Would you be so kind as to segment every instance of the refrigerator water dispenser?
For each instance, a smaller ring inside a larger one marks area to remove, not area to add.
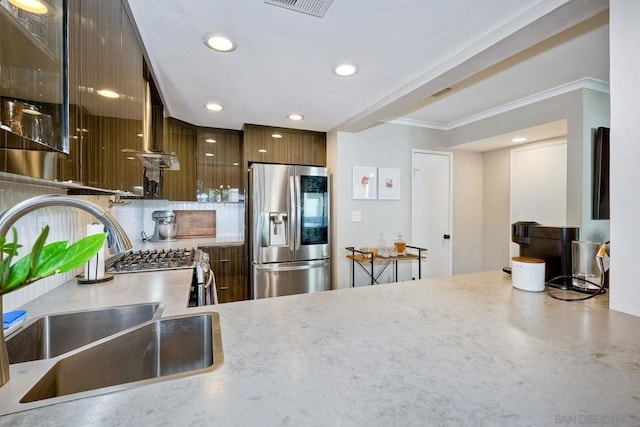
[[[269,246],[286,246],[288,243],[287,235],[288,215],[286,212],[269,212]]]

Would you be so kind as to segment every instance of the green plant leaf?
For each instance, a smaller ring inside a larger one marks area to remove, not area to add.
[[[42,248],[39,259],[36,260],[36,268],[32,270],[29,278],[42,278],[54,273],[64,261],[65,257],[65,252],[68,245],[68,241],[59,241],[47,245]]]
[[[71,245],[65,252],[64,262],[58,266],[58,272],[63,273],[79,266],[91,259],[98,251],[102,249],[107,237],[107,233],[98,233],[100,234],[89,235]]]
[[[19,284],[28,280],[30,269],[30,256],[25,256],[10,267],[10,272],[8,280],[4,285],[5,289],[9,290]]]
[[[44,245],[44,241],[48,232],[47,226],[34,246],[32,253],[22,258],[12,266],[11,264],[13,253],[0,262],[0,295],[13,291],[56,273],[66,272],[85,263],[90,259],[103,247],[107,234],[102,233],[85,237],[70,246],[64,241]],[[14,227],[13,232],[14,244],[17,244],[17,232]]]
[[[7,258],[2,261],[0,274],[0,292],[4,288],[6,283],[8,283],[9,279],[11,262],[16,252],[12,251],[8,253]],[[15,227],[12,227],[13,243],[11,244],[16,245],[17,243],[17,231]]]
[[[40,255],[44,246],[44,244],[49,233],[49,227],[50,226],[46,225],[37,239],[32,248],[31,255],[31,271],[34,272],[36,271],[38,264],[40,260]]]
[[[9,255],[16,256],[17,254],[17,250],[22,247],[22,245],[11,243],[2,246],[2,251],[7,254]]]
[[[4,288],[5,284],[8,280],[10,272],[9,273],[10,266],[9,261],[10,263],[10,259],[5,259],[0,262],[0,291]]]
[[[14,256],[17,255],[17,249],[18,249],[23,246],[14,242],[10,243],[7,243],[6,238],[5,236],[0,236],[0,250],[4,253]]]

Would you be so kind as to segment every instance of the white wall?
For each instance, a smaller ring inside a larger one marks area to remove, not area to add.
[[[581,240],[609,241],[609,220],[591,220],[591,174],[592,152],[592,129],[601,126],[609,126],[609,95],[589,89],[580,89],[451,130],[445,136],[447,145],[453,149],[458,145],[474,140],[507,133],[522,129],[560,120],[567,120],[567,212],[566,225],[580,227]],[[483,269],[493,269],[508,265],[510,261],[509,248],[510,244],[509,191],[509,152],[502,149],[484,153],[483,182]]]
[[[534,221],[546,226],[571,226],[567,222],[567,147],[566,140],[562,142],[530,144],[523,147],[511,149],[510,158],[510,224],[520,221]],[[517,256],[521,253],[517,244],[511,242],[511,256]]]
[[[607,242],[610,238],[610,220],[596,220],[592,219],[592,190],[593,156],[594,149],[593,143],[595,130],[599,127],[610,127],[611,120],[610,95],[588,90],[583,92],[583,108],[582,133],[583,142],[582,159],[582,175],[583,179],[582,184],[582,201],[581,210],[582,214],[581,223],[581,240],[587,240],[599,242]]]
[[[482,250],[483,232],[483,216],[482,212],[483,196],[483,158],[482,153],[457,151],[453,155],[453,207],[452,211],[453,223],[452,239],[453,247],[453,274],[458,274],[481,271],[483,270]]]
[[[536,221],[544,225],[553,226],[566,226],[566,208],[567,150],[566,141],[556,143],[546,144],[535,144],[512,149],[510,159],[510,174],[511,222],[522,221]]]
[[[482,227],[483,231],[482,252],[483,270],[494,270],[510,265],[509,243],[511,239],[510,220],[509,210],[510,206],[509,163],[510,149],[500,149],[483,153],[483,175],[482,179],[483,193]]]
[[[640,158],[640,98],[637,90],[640,73],[640,57],[637,53],[637,47],[640,42],[640,2],[636,0],[610,0],[611,125],[611,175],[610,179],[611,197],[611,234],[612,248],[610,282],[610,308],[640,316],[640,277],[638,268],[640,232],[640,170],[637,163]]]
[[[340,132],[338,136],[335,154],[337,158],[334,168],[333,193],[334,207],[333,226],[337,237],[333,242],[333,263],[335,275],[334,288],[344,288],[350,286],[350,264],[345,257],[347,253],[344,248],[350,246],[361,247],[378,246],[380,240],[384,240],[390,246],[399,232],[408,237],[410,230],[410,195],[411,139],[407,132],[409,130],[397,125],[381,125],[356,134]],[[400,186],[401,191],[400,200],[352,200],[352,172],[353,166],[387,167],[401,169]],[[366,284],[366,276],[356,267],[356,284]],[[361,213],[362,222],[351,222],[351,214],[354,210]]]
[[[328,134],[328,164],[333,174],[333,260],[333,285],[336,289],[350,286],[351,268],[344,248],[348,246],[364,247],[381,245],[381,239],[390,245],[398,233],[410,237],[411,189],[411,152],[413,148],[447,151],[442,142],[444,132],[430,129],[391,124],[383,124],[358,133],[339,132]],[[453,271],[457,273],[481,267],[482,177],[481,155],[474,153],[455,153],[453,161],[454,180],[453,185],[454,208],[465,209],[467,214],[454,216],[452,235],[454,248]],[[401,200],[395,201],[353,200],[351,187],[352,171],[353,166],[401,168]],[[410,266],[400,263],[399,280],[407,280],[411,277]],[[365,284],[368,277],[356,267],[356,284]],[[351,222],[351,211],[361,211],[362,223]],[[475,218],[476,223],[465,229],[470,217]],[[458,228],[465,231],[457,234]]]

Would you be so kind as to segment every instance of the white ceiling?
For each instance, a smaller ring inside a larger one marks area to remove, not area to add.
[[[442,129],[451,129],[555,88],[587,78],[605,84],[609,81],[608,38],[607,0],[367,0],[334,0],[323,19],[266,4],[260,0],[128,0],[169,115],[199,126],[239,129],[246,123],[323,131],[333,130],[357,131],[384,121],[392,120]],[[207,48],[202,41],[204,34],[213,32],[225,34],[237,43],[237,49],[229,53],[218,53]],[[353,77],[338,77],[332,73],[332,67],[343,62],[356,63],[360,71]],[[209,112],[203,106],[213,100],[226,106],[222,112]],[[285,116],[295,112],[306,116],[302,122],[290,122]],[[449,86],[453,91],[436,99],[429,95]]]

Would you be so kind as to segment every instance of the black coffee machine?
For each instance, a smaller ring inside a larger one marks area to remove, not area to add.
[[[553,227],[543,226],[536,222],[523,221],[512,224],[512,241],[519,245],[520,256],[539,258],[545,260],[545,282],[558,276],[568,276],[563,279],[554,281],[555,286],[565,289],[572,288],[570,276],[572,275],[572,241],[579,240],[579,227]]]

